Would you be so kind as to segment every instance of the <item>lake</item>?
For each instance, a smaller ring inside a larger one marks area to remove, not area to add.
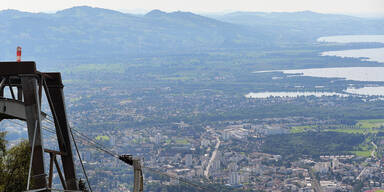
[[[316,92],[299,92],[301,91],[293,92],[251,92],[245,95],[246,98],[265,99],[265,98],[274,97],[283,97],[281,98],[288,97],[293,98],[303,96],[307,97],[310,96],[320,97],[327,96],[337,96],[341,97],[356,96],[384,96],[384,87],[380,86],[378,87],[373,87],[353,88],[349,88],[345,90],[344,89],[344,93],[328,92],[324,92],[320,91]]]
[[[276,72],[281,72],[288,75],[287,78],[294,76],[306,76],[328,78],[341,78],[347,80],[361,81],[370,82],[384,82],[384,67],[343,67],[339,68],[316,68],[308,69],[286,70],[260,71],[253,72],[255,73]],[[324,92],[318,91],[320,92],[268,92],[250,93],[244,96],[251,98],[266,98],[270,96],[291,97],[306,96],[310,96],[312,95],[317,97],[326,96],[331,96],[335,95],[340,96],[347,96],[343,94],[331,92]],[[366,87],[362,88],[349,88],[343,91],[347,94],[350,94],[366,96],[384,96],[384,87]]]
[[[295,76],[306,76],[328,78],[341,78],[347,80],[363,81],[370,82],[374,81],[379,82],[384,82],[384,67],[343,67],[339,68],[316,68],[308,69],[286,70],[260,71],[257,71],[253,73],[281,72],[288,75],[287,78]],[[350,95],[373,96],[384,96],[384,87],[372,87],[354,88],[352,87],[344,90],[345,94],[338,93],[334,92],[320,92],[322,91],[314,92],[260,92],[256,93],[252,92],[245,95],[248,98],[267,98],[271,96],[278,97],[287,97],[310,96],[314,96],[318,97],[325,96],[346,96]]]
[[[357,49],[338,51],[329,51],[321,53],[322,56],[334,56],[343,57],[360,58],[365,61],[379,62],[384,63],[384,47],[382,48],[361,49]],[[322,37],[317,39],[318,42],[322,42],[343,43],[352,43],[375,42],[384,43],[384,35],[347,35],[345,36],[332,36]]]
[[[319,42],[325,42],[344,43],[352,43],[371,42],[375,42],[384,43],[384,35],[345,35],[341,36],[331,36],[321,37],[316,40]]]
[[[306,76],[316,77],[331,78],[342,78],[347,80],[364,81],[383,81],[384,83],[384,67],[342,67],[338,68],[316,68],[308,69],[286,70],[275,70],[281,72],[285,74],[297,75]],[[272,72],[274,71],[270,71],[268,72]]]
[[[257,99],[272,97],[290,97],[309,96],[321,97],[324,96],[336,96],[345,97],[349,95],[345,94],[342,94],[334,92],[252,92],[245,95],[245,97],[250,98],[259,98]]]
[[[262,71],[256,71],[253,73],[276,72],[281,72],[287,75],[288,78],[294,76],[306,76],[328,78],[339,78],[349,80],[371,82],[373,81],[384,82],[384,67],[341,67],[337,68],[316,68],[306,69],[284,70]],[[245,95],[248,98],[267,98],[271,96],[278,97],[314,96],[318,97],[325,96],[346,96],[350,95],[373,96],[384,96],[384,87],[374,87],[352,88],[354,87],[344,90],[345,94],[332,92],[260,92],[256,93],[252,92]],[[384,46],[383,48],[365,49],[360,49],[337,51],[329,51],[321,53],[322,56],[332,56],[347,57],[360,58],[364,60],[371,61],[384,62]],[[345,43],[372,42],[377,42],[384,43],[384,35],[348,35],[344,36],[334,36],[322,37],[316,40],[322,42]],[[274,77],[274,79],[281,79],[284,77]]]
[[[349,88],[344,91],[347,93],[360,95],[373,96],[384,96],[384,87],[365,87],[361,88]]]
[[[286,70],[282,70],[260,71],[256,71],[252,73],[280,72],[288,75],[288,77],[299,76],[309,76],[313,77],[332,78],[341,78],[346,80],[365,81],[384,81],[384,67],[341,67],[337,68],[318,68],[304,69]],[[273,77],[276,79],[278,77]],[[280,79],[283,77],[279,77]]]
[[[300,74],[304,76],[322,77],[329,78],[343,78],[347,80],[366,81],[384,81],[384,67],[343,67],[341,68],[316,68],[310,69],[288,70],[283,70],[281,71],[287,74]],[[333,56],[346,57],[361,58],[364,60],[371,61],[384,62],[384,46],[383,48],[363,49],[358,49],[338,51],[329,51],[321,53],[321,55],[326,56]],[[347,35],[343,36],[330,36],[318,38],[317,41],[322,42],[347,43],[370,42],[375,42],[384,43],[384,35]]]
[[[334,56],[343,57],[360,58],[364,61],[368,61],[384,63],[384,48],[373,48],[369,49],[355,49],[351,50],[335,51],[329,51],[321,53],[322,56]]]

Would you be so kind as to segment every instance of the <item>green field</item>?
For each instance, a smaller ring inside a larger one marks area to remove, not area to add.
[[[374,133],[378,133],[378,130],[374,130],[362,129],[327,129],[323,131],[339,132],[348,133],[355,134],[359,134]]]
[[[80,64],[82,65],[72,66],[74,67],[69,67],[63,70],[63,72],[79,73],[86,72],[107,72],[120,73],[124,73],[125,69],[132,65],[128,65],[130,64]],[[137,66],[135,65],[133,65],[133,66]]]
[[[108,141],[110,140],[109,136],[97,136],[95,139],[97,140]]]
[[[348,128],[340,129],[342,128],[333,129],[329,129],[326,131],[331,131],[348,133],[365,134],[375,134],[379,132],[380,130],[384,128],[384,119],[371,119],[367,120],[359,120],[356,124],[356,128]]]
[[[370,157],[371,153],[371,151],[353,151],[351,152],[357,156],[364,157]]]
[[[185,144],[183,145],[189,144],[188,140],[186,139],[176,139],[175,142],[177,144]]]
[[[283,158],[293,160],[305,156],[309,156],[313,158],[317,158],[322,155],[335,155],[354,154],[365,155],[371,151],[370,147],[367,143],[366,135],[358,134],[353,134],[333,132],[302,132],[304,133],[286,134],[268,135],[265,139],[262,148],[262,152],[266,153],[282,155]]]
[[[336,125],[331,125],[328,127],[319,131],[324,131],[337,132],[355,134],[375,134],[382,130],[384,130],[384,119],[369,119],[367,120],[360,120],[354,125],[356,126],[348,126],[340,124]],[[290,132],[293,133],[299,133],[318,130],[319,127],[315,125],[303,125],[301,126],[295,126],[291,127]]]
[[[297,126],[291,127],[290,132],[293,133],[300,133],[315,130],[313,129],[317,126],[306,125],[308,126]]]
[[[354,154],[358,156],[365,157],[369,157],[371,156],[371,152],[375,150],[372,144],[371,145],[372,137],[369,136],[365,138],[364,142],[359,145],[356,147],[354,148],[357,150],[353,151],[350,151]]]
[[[367,120],[361,120],[356,123],[356,125],[364,129],[372,129],[384,127],[384,119],[371,119]]]

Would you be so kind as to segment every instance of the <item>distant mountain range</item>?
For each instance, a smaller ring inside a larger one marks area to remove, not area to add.
[[[384,19],[372,19],[355,17],[351,16],[332,14],[322,14],[309,11],[304,11],[302,12],[295,12],[291,13],[285,12],[274,12],[270,13],[258,12],[236,12],[214,17],[216,19],[226,22],[248,26],[254,29],[262,28],[270,31],[286,40],[291,39],[298,41],[313,41],[322,36],[345,35],[377,34],[384,34]]]
[[[168,13],[158,10],[154,10],[142,16],[127,14],[111,10],[82,6],[63,10],[53,14],[20,12],[16,10],[6,10],[0,11],[0,60],[14,60],[16,46],[23,46],[23,59],[68,62],[76,61],[81,62],[94,62],[102,60],[118,61],[125,57],[129,57],[184,54],[204,52],[209,50],[232,49],[258,49],[278,46],[281,41],[291,42],[298,41],[313,41],[318,37],[326,35],[361,34],[379,34],[384,32],[384,20],[365,19],[361,18],[339,15],[320,14],[311,12],[283,13],[255,13],[239,12],[218,16],[211,18],[188,12],[174,12]]]

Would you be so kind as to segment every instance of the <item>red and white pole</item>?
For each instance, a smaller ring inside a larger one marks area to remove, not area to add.
[[[19,45],[17,48],[17,62],[21,62],[21,51],[22,49]]]

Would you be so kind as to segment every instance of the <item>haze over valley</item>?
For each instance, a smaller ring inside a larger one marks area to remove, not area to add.
[[[289,12],[234,12],[219,14],[199,14],[181,11],[169,12],[154,10],[142,15],[125,13],[113,10],[86,6],[79,6],[50,13],[34,13],[15,10],[0,10],[0,61],[14,61],[16,45],[22,47],[22,61],[33,60],[40,71],[58,71],[62,73],[68,117],[71,125],[109,149],[119,154],[129,154],[143,159],[143,165],[165,174],[144,171],[145,191],[201,191],[197,186],[206,187],[213,191],[366,191],[384,188],[383,162],[384,136],[384,18],[366,18],[337,14],[328,14],[309,11]],[[100,152],[85,142],[78,142],[93,191],[131,191],[133,172],[125,164]],[[16,146],[20,139],[27,138],[26,128],[8,121],[0,121],[0,132],[7,131],[8,148]],[[57,148],[56,137],[44,129],[45,147]],[[61,188],[59,177],[55,174],[54,187]],[[43,112],[48,110],[47,103],[43,100]],[[47,127],[53,126],[45,121]]]

